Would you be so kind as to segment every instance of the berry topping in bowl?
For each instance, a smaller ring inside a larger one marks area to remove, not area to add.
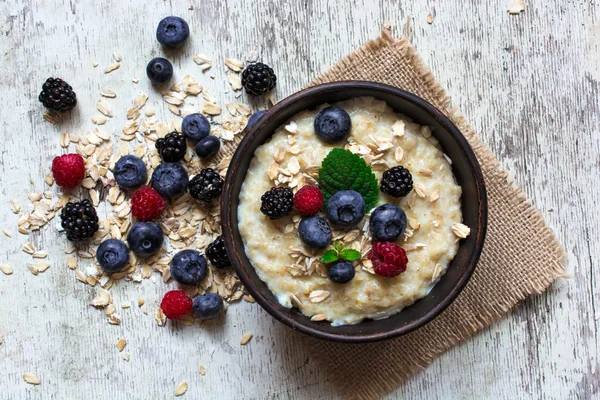
[[[206,255],[210,261],[212,265],[219,269],[225,268],[230,266],[231,264],[226,250],[224,241],[220,235],[206,248]]]
[[[375,242],[371,250],[368,255],[369,259],[372,261],[375,273],[384,277],[394,277],[406,271],[408,260],[405,250],[400,247],[396,244],[391,242]]]
[[[369,223],[369,227],[373,238],[379,241],[386,241],[391,242],[397,240],[404,232],[406,228],[407,220],[405,212],[399,207],[393,204],[385,204],[378,207],[372,212]]]
[[[111,272],[115,272],[119,271],[129,263],[129,250],[124,242],[111,238],[101,243],[96,252],[96,258],[100,266],[106,271]]]
[[[65,205],[61,212],[61,227],[65,230],[68,240],[74,242],[83,241],[92,237],[99,227],[98,222],[98,217],[96,211],[90,201],[86,199],[79,202],[70,202]]]
[[[298,190],[294,196],[294,205],[297,210],[301,213],[307,215],[316,215],[321,209],[323,205],[323,195],[321,191],[318,187],[314,186],[307,185]]]
[[[58,186],[67,189],[73,189],[81,183],[85,177],[86,172],[85,167],[85,163],[82,157],[78,154],[65,154],[54,158],[52,164],[52,174]]]
[[[136,254],[143,256],[150,256],[159,251],[163,244],[164,236],[162,231],[159,225],[153,222],[136,222],[131,228],[127,237],[127,241],[131,250]]]
[[[208,266],[205,258],[196,250],[189,249],[187,250],[183,250],[175,254],[172,259],[170,265],[170,272],[174,280],[182,284],[191,285],[197,285],[206,275]]]
[[[352,126],[349,114],[342,108],[335,106],[330,106],[320,111],[314,121],[314,128],[317,136],[326,142],[331,143],[339,141],[345,138],[349,135]]]
[[[293,205],[293,194],[292,190],[286,187],[273,187],[261,196],[261,205],[260,209],[262,213],[271,219],[278,219],[287,215],[291,212]]]
[[[355,274],[355,269],[353,265],[350,261],[340,260],[331,264],[328,271],[328,276],[331,281],[335,283],[342,284],[348,283],[354,278]]]
[[[196,154],[201,158],[206,158],[210,157],[214,155],[219,151],[221,144],[220,139],[214,136],[210,135],[198,141],[195,147]]]
[[[329,245],[332,239],[332,230],[326,220],[318,216],[309,216],[303,218],[300,222],[298,229],[300,238],[305,245],[312,249],[324,249]]]
[[[222,311],[224,307],[223,300],[219,294],[213,293],[206,293],[208,294],[201,295],[195,298],[193,302],[193,312],[196,317],[202,319],[212,319],[217,317]]]
[[[199,113],[195,113],[188,115],[183,119],[182,126],[182,131],[185,136],[190,140],[196,142],[200,141],[206,137],[210,134],[211,127],[210,123],[207,118],[203,115]]]
[[[156,141],[155,146],[159,154],[165,162],[177,162],[183,159],[185,155],[187,147],[185,137],[177,132],[171,132]]]
[[[181,47],[189,36],[189,26],[185,20],[176,16],[167,16],[160,21],[157,28],[156,35],[157,40],[164,46],[171,49],[175,49]]]
[[[134,217],[139,221],[149,221],[159,217],[162,212],[164,211],[167,206],[167,202],[152,188],[148,187],[144,187],[137,190],[133,195],[131,199],[131,210]]]
[[[242,72],[242,84],[246,92],[251,95],[257,96],[262,95],[272,90],[276,85],[276,76],[272,68],[265,64],[259,62],[257,63],[248,65]]]
[[[173,75],[173,66],[168,60],[164,58],[159,57],[153,59],[147,64],[146,71],[147,76],[152,83],[159,84],[164,84],[170,81]]]
[[[189,180],[188,175],[185,169],[181,164],[172,162],[166,162],[159,164],[152,174],[151,185],[163,198],[174,198],[186,192]]]
[[[133,155],[125,155],[116,162],[113,173],[118,185],[125,189],[131,189],[139,187],[146,183],[147,177],[147,169],[145,164],[141,158]]]
[[[358,224],[365,217],[365,202],[361,194],[353,190],[344,190],[336,193],[328,200],[326,212],[329,220],[332,224],[341,227],[350,227]]]
[[[210,168],[204,169],[190,180],[189,185],[189,191],[192,197],[205,203],[209,203],[221,195],[224,181],[217,172]]]
[[[409,170],[401,166],[396,166],[384,172],[383,175],[380,188],[382,192],[397,198],[407,196],[413,188],[413,183],[412,176]]]
[[[168,292],[164,295],[160,305],[161,309],[167,318],[173,320],[181,318],[189,314],[192,310],[193,302],[187,295],[184,291],[180,290],[173,290]]]
[[[42,90],[38,97],[39,101],[48,109],[55,112],[65,112],[74,108],[77,104],[76,95],[71,86],[66,82],[59,78],[53,78],[51,77],[46,80],[42,86]]]

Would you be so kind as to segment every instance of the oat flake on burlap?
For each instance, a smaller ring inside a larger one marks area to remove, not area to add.
[[[451,347],[489,325],[529,295],[542,292],[553,282],[564,275],[565,252],[551,230],[545,224],[540,212],[532,206],[520,189],[507,180],[507,173],[503,170],[489,148],[483,144],[459,111],[451,106],[451,101],[407,39],[394,40],[386,30],[380,38],[368,42],[313,81],[310,85],[343,80],[366,80],[389,84],[416,94],[431,103],[452,119],[469,141],[481,165],[488,193],[488,226],[485,244],[480,260],[468,285],[452,304],[438,317],[422,328],[400,338],[372,344],[336,344],[302,336],[308,351],[316,361],[327,373],[329,381],[347,398],[366,399],[376,398],[395,389],[415,373]],[[225,148],[229,154],[240,139]]]

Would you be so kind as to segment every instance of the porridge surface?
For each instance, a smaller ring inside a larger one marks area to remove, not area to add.
[[[458,239],[451,229],[453,224],[462,222],[461,189],[455,181],[451,168],[429,128],[419,126],[406,117],[396,113],[382,101],[365,96],[334,104],[348,111],[352,120],[352,129],[347,141],[331,144],[323,142],[315,135],[313,124],[316,115],[327,103],[315,110],[306,110],[297,114],[275,132],[271,140],[257,148],[241,190],[238,211],[239,226],[247,255],[260,277],[285,307],[298,307],[307,316],[331,321],[333,325],[357,323],[366,318],[380,319],[396,313],[426,295],[445,272],[459,247]],[[309,176],[316,177],[322,161],[331,149],[342,146],[358,153],[370,163],[378,180],[386,169],[399,165],[409,168],[413,177],[414,187],[408,197],[397,199],[380,192],[378,204],[396,204],[404,210],[408,219],[407,231],[396,243],[406,250],[409,261],[406,271],[391,279],[375,275],[366,256],[371,243],[368,233],[368,214],[357,227],[346,229],[334,229],[334,238],[362,252],[362,260],[353,262],[356,268],[356,277],[347,284],[336,284],[327,279],[327,267],[320,262],[321,251],[314,251],[303,245],[298,234],[297,227],[300,217],[296,212],[279,220],[270,220],[260,212],[261,195],[282,180],[295,191],[305,184],[314,183]]]

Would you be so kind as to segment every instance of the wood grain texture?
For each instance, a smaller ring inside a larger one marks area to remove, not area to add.
[[[600,322],[599,259],[600,113],[600,4],[593,1],[533,1],[521,16],[508,16],[505,2],[487,1],[444,2],[420,1],[407,4],[387,0],[305,1],[217,1],[187,2],[92,0],[80,1],[0,1],[3,64],[0,151],[0,228],[7,228],[14,236],[0,239],[0,261],[16,268],[13,276],[0,275],[0,328],[5,340],[0,349],[0,397],[11,399],[92,398],[96,399],[171,398],[176,385],[185,379],[190,385],[184,398],[225,399],[329,399],[339,397],[290,331],[273,320],[256,305],[244,303],[231,307],[222,321],[191,327],[172,324],[158,329],[152,315],[167,287],[157,278],[139,284],[120,282],[112,291],[117,306],[144,296],[146,305],[118,311],[123,324],[110,326],[101,312],[87,305],[95,291],[77,281],[65,265],[64,242],[53,228],[28,238],[16,232],[16,217],[7,206],[12,197],[27,205],[27,193],[45,190],[43,179],[54,155],[62,151],[57,140],[61,130],[81,134],[91,130],[100,88],[108,87],[118,94],[111,102],[115,115],[104,128],[118,133],[126,120],[125,113],[138,90],[149,94],[161,120],[173,118],[143,75],[147,60],[163,53],[173,61],[178,78],[189,72],[222,104],[235,99],[226,80],[225,57],[242,58],[252,48],[278,72],[277,99],[291,94],[368,39],[376,37],[385,20],[391,22],[393,34],[402,34],[407,16],[412,18],[410,35],[420,53],[469,120],[540,209],[566,247],[572,278],[557,283],[546,293],[530,298],[503,320],[445,354],[388,398],[592,399],[600,396]],[[59,127],[44,122],[36,98],[42,81],[50,75],[63,76],[78,92],[79,106]],[[193,33],[183,51],[164,53],[154,38],[156,23],[167,14],[184,16]],[[28,239],[49,253],[50,270],[35,277],[27,270],[28,256],[19,249]],[[191,58],[200,51],[214,58],[214,67],[203,74]],[[104,75],[114,48],[119,48],[124,58],[120,70]],[[120,335],[127,338],[131,362],[125,362],[115,346]],[[42,382],[34,387],[23,382],[23,372],[35,372]],[[249,345],[238,345],[246,331],[255,334]],[[436,16],[432,25],[426,23],[429,12]],[[200,364],[206,365],[206,376],[198,374]],[[130,81],[133,75],[141,79],[137,86]]]

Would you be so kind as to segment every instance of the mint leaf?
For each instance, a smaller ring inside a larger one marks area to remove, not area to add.
[[[361,194],[366,204],[366,211],[368,212],[376,205],[379,191],[377,180],[372,170],[360,156],[342,148],[334,148],[328,154],[323,161],[317,179],[324,196],[324,209],[332,195],[341,190],[354,190]]]
[[[340,257],[345,260],[348,261],[352,261],[357,260],[361,258],[361,256],[360,252],[354,249],[352,249],[346,248],[340,252]]]
[[[324,263],[331,263],[337,261],[339,257],[338,256],[338,252],[335,250],[328,250],[322,255],[321,260]]]
[[[343,250],[343,246],[342,245],[340,242],[335,242],[334,245],[334,249],[338,252],[342,251]]]

